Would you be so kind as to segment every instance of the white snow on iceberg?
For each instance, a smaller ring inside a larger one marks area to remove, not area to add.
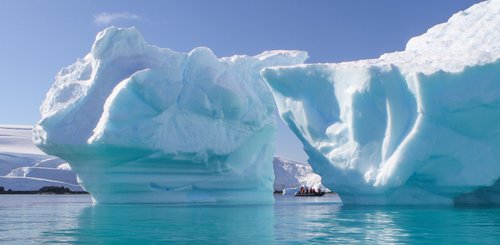
[[[297,188],[303,186],[316,189],[316,190],[320,189],[324,191],[330,191],[321,183],[322,177],[314,173],[310,165],[306,163],[301,163],[289,160],[282,157],[275,157],[273,161],[273,165],[275,177],[274,182],[274,191],[280,192],[288,188]]]
[[[72,65],[61,70],[41,107],[42,120],[34,127],[34,143],[47,153],[67,160],[71,167],[78,175],[82,186],[91,193],[95,201],[105,203],[166,202],[249,202],[257,203],[272,202],[273,169],[272,165],[275,124],[273,112],[275,108],[273,97],[259,73],[262,68],[277,65],[293,65],[302,63],[308,56],[304,51],[268,51],[255,56],[236,56],[218,59],[209,48],[197,48],[189,53],[180,53],[147,44],[135,28],[124,29],[111,27],[99,33],[90,53]]]
[[[452,16],[447,23],[437,25],[422,35],[411,39],[408,43],[405,51],[385,54],[378,59],[332,64],[316,64],[268,68],[261,72],[274,95],[281,117],[303,143],[314,171],[322,176],[324,184],[340,194],[344,203],[373,204],[452,204],[455,197],[481,187],[492,186],[500,175],[500,0],[482,2]],[[475,198],[461,198],[461,201]]]

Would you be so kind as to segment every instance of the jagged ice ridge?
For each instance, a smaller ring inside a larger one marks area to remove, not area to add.
[[[475,5],[454,15],[445,23],[434,26],[423,35],[412,38],[407,44],[405,51],[386,54],[377,59],[331,64],[314,64],[267,68],[262,73],[272,91],[282,118],[303,143],[314,171],[322,176],[324,185],[338,192],[345,203],[368,204],[450,204],[457,202],[491,203],[500,201],[499,179],[500,171],[500,0],[490,0]],[[489,186],[479,192],[472,191]]]
[[[307,53],[298,51],[268,51],[252,57],[243,55],[221,58],[217,58],[209,48],[197,48],[189,53],[181,53],[147,44],[135,28],[124,29],[111,27],[99,33],[90,53],[72,65],[61,70],[41,107],[42,120],[34,127],[34,143],[47,153],[65,159],[77,174],[81,185],[92,194],[94,201],[102,203],[226,202],[265,203],[273,202],[273,166],[275,122],[274,115],[275,106],[273,98],[258,71],[267,66],[301,64],[307,57]]]

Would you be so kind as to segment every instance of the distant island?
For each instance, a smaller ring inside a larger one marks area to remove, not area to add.
[[[45,186],[36,191],[18,191],[9,189],[5,190],[4,186],[0,186],[0,194],[89,194],[88,192],[84,191],[72,191],[68,188],[63,186]]]

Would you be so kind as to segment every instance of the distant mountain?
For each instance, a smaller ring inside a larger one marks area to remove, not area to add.
[[[82,191],[82,188],[78,185],[76,175],[72,172],[70,167],[64,160],[51,156],[47,155],[34,146],[32,142],[32,129],[30,126],[12,125],[0,125],[0,186],[4,186],[5,190],[25,191],[38,190],[45,186],[63,186],[68,188],[73,191]]]

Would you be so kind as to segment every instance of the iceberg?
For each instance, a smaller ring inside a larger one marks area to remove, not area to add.
[[[330,64],[315,64],[269,67],[261,72],[272,91],[281,117],[302,142],[313,170],[323,177],[323,183],[329,188],[339,193],[345,204],[439,204],[450,205],[456,202],[491,203],[498,199],[500,166],[500,0],[491,0],[476,4],[466,10],[456,13],[446,22],[430,28],[426,33],[409,40],[404,51],[385,54],[376,59]]]
[[[62,186],[69,188],[73,191],[82,191],[81,187],[78,185],[77,178],[68,163],[63,160],[56,157],[47,155],[38,149],[32,142],[32,127],[25,125],[0,125],[0,186],[9,189],[16,191],[36,191],[45,186]],[[273,163],[274,173],[274,191],[283,191],[284,188],[297,187],[302,185],[317,188],[326,189],[321,183],[321,177],[313,172],[310,166],[306,163],[301,163],[288,160],[282,157],[274,157]]]
[[[312,188],[317,190],[321,189],[321,190],[329,192],[330,190],[321,183],[322,177],[314,173],[310,165],[306,163],[301,163],[286,159],[278,156],[274,157],[273,164],[273,168],[275,177],[274,182],[274,192],[282,192],[286,189],[293,188],[298,188],[302,186]]]
[[[209,48],[196,48],[189,53],[181,53],[147,44],[136,28],[119,28],[111,27],[98,34],[89,54],[59,72],[41,107],[42,118],[34,128],[33,141],[42,151],[66,160],[79,177],[79,184],[90,193],[96,203],[166,203],[189,202],[246,203],[273,203],[273,166],[275,122],[275,102],[259,72],[263,67],[301,64],[307,57],[307,53],[300,51],[267,51],[255,56],[240,55],[218,59]]]

